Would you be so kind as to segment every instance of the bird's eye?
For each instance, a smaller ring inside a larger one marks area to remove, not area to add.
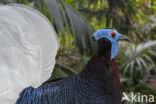
[[[113,31],[110,32],[112,33],[110,33],[112,38],[114,38],[116,35],[117,34]]]

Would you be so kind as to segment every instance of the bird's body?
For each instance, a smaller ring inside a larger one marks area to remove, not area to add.
[[[32,104],[121,104],[120,83],[118,73],[117,65],[114,60],[110,59],[109,51],[104,50],[103,53],[105,54],[101,54],[101,52],[98,53],[92,57],[79,74],[64,78],[63,78],[59,80],[49,82],[44,84],[38,88],[34,89],[31,88],[33,87],[30,87],[26,89],[21,93],[21,97],[18,101],[17,104],[22,104],[26,101],[27,102],[32,102]],[[109,49],[106,43],[106,47]]]

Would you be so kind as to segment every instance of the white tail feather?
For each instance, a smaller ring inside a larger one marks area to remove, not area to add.
[[[59,44],[56,33],[53,28],[50,24],[48,20],[39,12],[29,7],[17,4],[12,5],[0,6],[0,104],[11,104],[15,103],[17,99],[20,92],[26,87],[30,86],[37,87],[47,80],[51,75],[53,68],[55,64],[55,57],[57,53],[58,47],[59,49]]]

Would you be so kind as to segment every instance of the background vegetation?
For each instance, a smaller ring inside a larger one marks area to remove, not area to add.
[[[37,9],[45,15],[50,20],[58,34],[59,39],[61,44],[59,52],[57,58],[57,62],[51,79],[50,80],[75,74],[79,72],[87,62],[90,58],[96,51],[96,44],[91,37],[94,31],[100,28],[115,28],[121,33],[126,35],[132,39],[132,43],[127,43],[125,42],[119,43],[120,49],[118,56],[116,57],[116,61],[118,64],[121,78],[122,90],[127,93],[133,91],[136,93],[140,92],[141,94],[152,95],[156,96],[156,1],[154,0],[1,0],[0,2],[6,4],[13,2],[15,3],[19,3],[30,6]],[[138,104],[150,104],[149,103],[142,103],[135,103]],[[129,104],[128,102],[124,102],[124,104]]]

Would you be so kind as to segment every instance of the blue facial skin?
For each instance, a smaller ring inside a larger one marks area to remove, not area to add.
[[[100,29],[98,30],[93,34],[93,38],[97,41],[102,38],[106,38],[110,40],[108,41],[110,41],[112,45],[111,50],[111,59],[112,59],[117,55],[118,51],[118,40],[122,37],[127,37],[117,32],[117,30],[113,29]],[[115,35],[113,38],[111,34],[113,31],[115,34]]]

